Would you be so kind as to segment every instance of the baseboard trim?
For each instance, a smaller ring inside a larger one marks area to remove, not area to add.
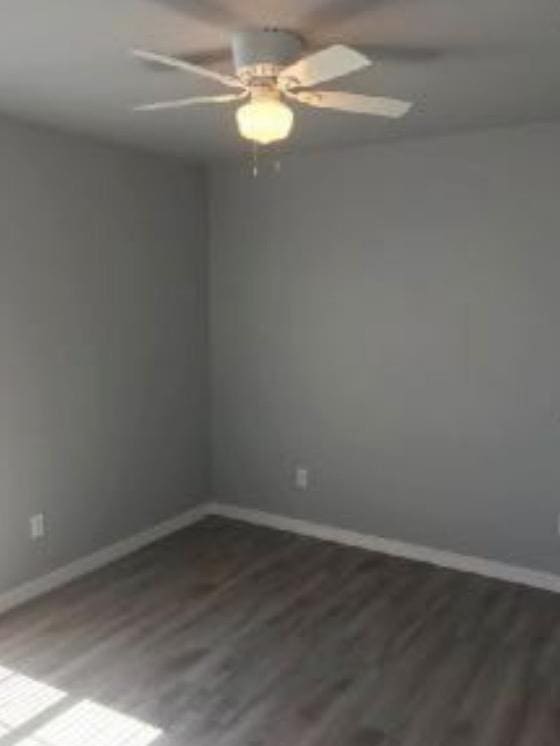
[[[560,576],[545,572],[508,564],[497,561],[453,552],[363,533],[253,509],[227,503],[212,502],[206,504],[206,513],[244,521],[251,523],[379,552],[457,570],[560,593]]]
[[[15,588],[0,594],[0,614],[5,612],[31,600],[47,593],[99,568],[123,557],[196,522],[207,514],[207,504],[201,504],[145,530],[125,538],[30,581],[23,583]]]
[[[383,553],[545,590],[560,594],[560,576],[545,572],[508,564],[497,561],[453,552],[363,533],[222,502],[206,502],[134,535],[130,536],[41,576],[0,594],[0,614],[8,611],[140,549],[158,540],[195,523],[209,515],[217,515],[254,524]]]

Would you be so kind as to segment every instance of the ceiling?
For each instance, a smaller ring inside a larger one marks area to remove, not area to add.
[[[168,71],[139,62],[126,53],[130,47],[139,46],[171,54],[190,56],[200,63],[208,61],[219,69],[229,69],[222,53],[228,46],[231,29],[271,26],[300,31],[308,43],[314,46],[340,42],[364,48],[376,61],[372,67],[337,82],[341,89],[401,98],[417,102],[411,113],[399,122],[298,107],[289,149],[347,145],[400,136],[414,136],[499,125],[560,118],[560,7],[557,0],[251,0],[2,0],[0,7],[0,111],[64,128],[162,151],[172,152],[199,160],[234,155],[249,149],[236,133],[232,108],[225,106],[152,113],[133,113],[134,104],[197,94],[225,92],[220,87],[180,71]]]

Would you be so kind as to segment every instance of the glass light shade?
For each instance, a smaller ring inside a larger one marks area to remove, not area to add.
[[[236,112],[237,122],[240,134],[245,138],[265,145],[275,141],[284,139],[289,135],[293,124],[293,111],[279,99],[269,98],[255,99],[241,106]]]

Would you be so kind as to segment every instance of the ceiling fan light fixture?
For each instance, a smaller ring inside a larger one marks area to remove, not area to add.
[[[294,115],[285,100],[318,109],[329,109],[349,113],[398,119],[408,112],[412,103],[382,96],[369,96],[337,90],[316,90],[316,84],[336,79],[371,65],[371,60],[360,52],[343,44],[334,44],[302,56],[303,44],[301,38],[292,32],[275,29],[254,29],[236,33],[233,38],[235,75],[227,75],[184,59],[142,49],[130,50],[136,58],[214,80],[236,91],[227,94],[191,97],[145,104],[135,107],[139,111],[152,111],[180,109],[201,104],[224,104],[249,100],[237,109],[236,117],[239,134],[254,143],[265,145],[286,139],[292,131]]]
[[[250,101],[237,109],[236,116],[239,133],[245,138],[263,145],[282,140],[288,137],[292,129],[294,116],[292,110],[277,97],[269,96],[265,97],[255,97]]]

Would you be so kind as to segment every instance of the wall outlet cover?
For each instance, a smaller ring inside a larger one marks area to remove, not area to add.
[[[308,469],[305,467],[301,467],[297,466],[295,473],[295,485],[297,489],[302,490],[306,490],[308,486]]]
[[[38,513],[30,516],[30,532],[32,540],[36,540],[44,537],[45,533],[45,528],[44,513]]]

